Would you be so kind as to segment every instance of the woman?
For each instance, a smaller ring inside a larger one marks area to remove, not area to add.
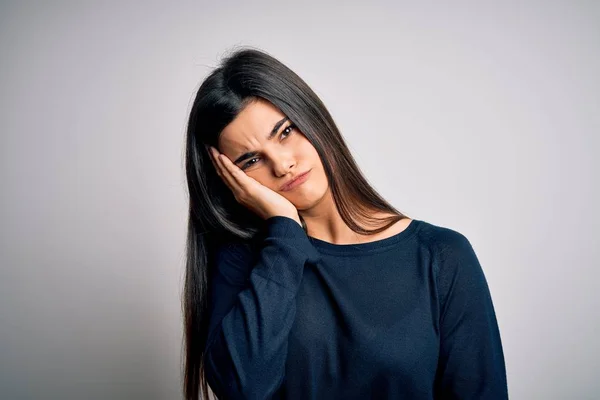
[[[429,399],[433,398],[508,399],[503,349],[491,297],[481,266],[467,238],[456,231],[405,216],[381,197],[364,178],[326,107],[304,81],[286,66],[263,51],[247,48],[231,53],[201,84],[191,110],[187,132],[186,165],[190,202],[184,300],[186,353],[184,390],[186,399],[209,397],[207,383],[219,399],[366,399]]]

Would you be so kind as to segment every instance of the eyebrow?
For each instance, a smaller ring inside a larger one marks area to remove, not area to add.
[[[276,135],[280,128],[289,118],[286,116],[275,124],[271,131],[267,137],[267,140],[270,140]],[[239,156],[234,162],[234,164],[238,164],[239,162],[244,161],[244,160],[255,156],[258,155],[258,151],[250,151],[252,152],[247,152]]]

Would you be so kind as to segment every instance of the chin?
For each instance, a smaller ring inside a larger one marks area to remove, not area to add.
[[[327,193],[327,187],[320,191],[315,190],[315,189],[311,190],[307,188],[303,193],[299,193],[295,196],[285,196],[296,208],[298,210],[306,210],[311,208],[315,206],[321,202]]]

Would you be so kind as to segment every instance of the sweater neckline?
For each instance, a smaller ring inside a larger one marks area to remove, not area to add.
[[[370,253],[384,250],[393,245],[405,240],[413,235],[421,221],[413,218],[407,227],[402,231],[389,237],[369,242],[353,244],[335,244],[309,236],[308,237],[313,246],[320,251],[323,252],[335,254],[344,254],[359,255],[366,252]]]

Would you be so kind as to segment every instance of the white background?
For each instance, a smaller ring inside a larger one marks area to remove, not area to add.
[[[490,286],[503,342],[511,399],[597,399],[600,366],[598,270],[600,266],[598,163],[600,124],[600,3],[595,1],[397,2],[234,2],[230,1],[162,2],[2,2],[0,6],[0,267],[0,398],[14,399],[173,399],[181,397],[182,324],[181,301],[187,205],[183,164],[184,131],[189,108],[198,85],[228,50],[245,45],[261,48],[281,60],[306,80],[327,105],[369,181],[397,208],[412,217],[462,232],[474,246]]]

